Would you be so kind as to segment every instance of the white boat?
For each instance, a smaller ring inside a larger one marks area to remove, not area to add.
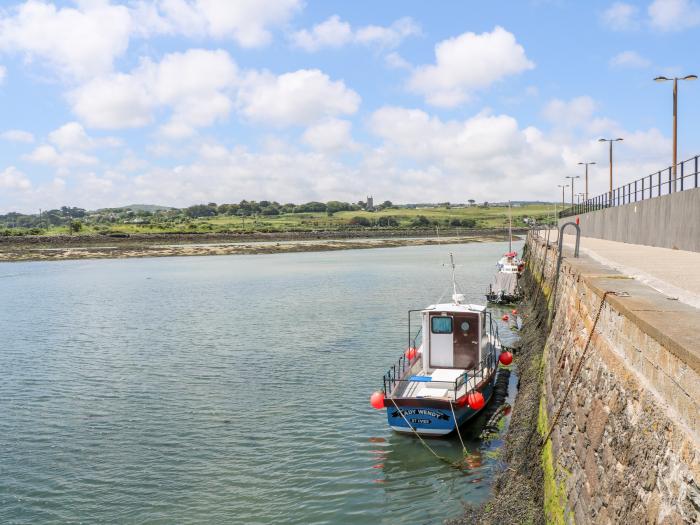
[[[373,394],[372,403],[375,408],[386,407],[388,423],[394,431],[432,436],[447,435],[479,413],[492,396],[501,349],[496,322],[483,305],[467,304],[463,294],[458,293],[454,277],[454,264],[450,253],[453,277],[453,289],[452,302],[429,305],[422,310],[409,310],[409,349],[383,377],[383,392]],[[420,328],[412,340],[411,313],[420,312]]]
[[[517,257],[517,253],[512,248],[512,218],[510,212],[510,202],[509,204],[509,250],[497,263],[497,271],[492,282],[487,290],[486,297],[488,302],[498,304],[508,304],[518,302],[522,297],[522,291],[518,283],[518,280],[524,268],[524,264],[522,260]]]

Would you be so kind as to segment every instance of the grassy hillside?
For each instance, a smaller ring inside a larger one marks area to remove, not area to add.
[[[80,219],[80,228],[75,234],[114,233],[185,232],[189,233],[206,232],[274,232],[303,231],[374,230],[381,229],[404,230],[437,228],[445,232],[467,228],[496,228],[508,226],[508,207],[479,207],[475,206],[466,208],[435,207],[425,208],[394,208],[371,212],[362,210],[337,212],[331,215],[325,212],[287,213],[271,216],[262,215],[243,217],[235,215],[218,215],[209,217],[193,218],[163,214],[114,222],[97,221],[87,217]],[[523,219],[530,218],[542,222],[552,217],[553,205],[541,204],[531,204],[512,208],[513,226],[518,227],[527,226]],[[66,234],[69,227],[62,225],[31,232],[45,235]]]

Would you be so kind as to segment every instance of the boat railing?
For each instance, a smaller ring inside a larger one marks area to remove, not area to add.
[[[383,377],[384,392],[389,393],[393,392],[396,386],[402,382],[411,382],[403,379],[405,376],[407,371],[411,369],[421,358],[416,349],[412,354],[409,350],[401,356],[396,363],[390,367]]]

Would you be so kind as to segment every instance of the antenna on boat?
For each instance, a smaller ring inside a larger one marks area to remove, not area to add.
[[[452,275],[452,279],[453,293],[452,298],[455,304],[461,304],[464,300],[464,295],[457,292],[457,287],[455,273],[456,266],[454,262],[454,257],[451,251],[449,254],[450,259],[450,263]]]

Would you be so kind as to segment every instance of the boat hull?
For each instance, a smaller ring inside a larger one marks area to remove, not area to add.
[[[475,410],[466,405],[462,406],[454,405],[454,418],[449,402],[439,400],[401,398],[395,400],[396,406],[390,401],[386,404],[388,424],[395,432],[413,434],[414,432],[422,436],[436,437],[448,435],[466,423],[477,415],[485,408]],[[491,379],[479,390],[485,398],[484,408],[493,394],[495,372]]]

